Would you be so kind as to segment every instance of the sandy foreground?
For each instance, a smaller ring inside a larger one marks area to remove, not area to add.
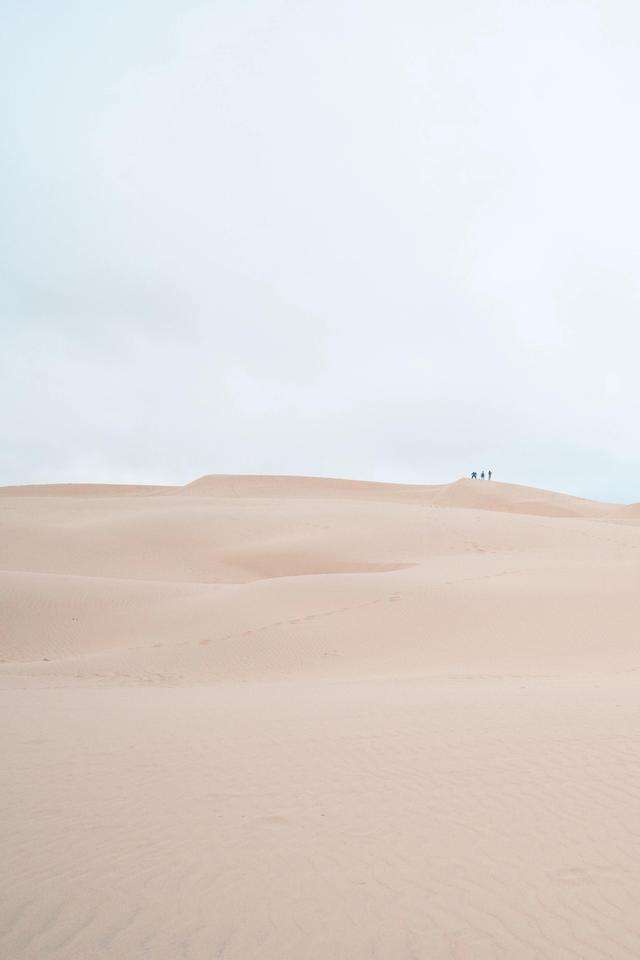
[[[5,960],[122,958],[128,960],[358,960],[640,957],[640,507],[595,503],[531,488],[464,480],[444,486],[402,486],[307,478],[205,477],[185,487],[67,486],[0,488],[0,702],[2,863],[0,878],[0,957]]]

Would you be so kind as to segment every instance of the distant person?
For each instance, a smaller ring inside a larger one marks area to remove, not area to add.
[[[490,470],[488,470],[488,480],[491,480],[492,476],[492,471]]]
[[[475,471],[474,470],[471,474],[471,478],[473,479],[477,479],[477,472]]]
[[[480,475],[480,477],[483,481],[485,478],[485,474],[484,470],[483,470]]]

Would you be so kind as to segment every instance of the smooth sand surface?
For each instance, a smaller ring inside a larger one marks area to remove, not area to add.
[[[2,710],[0,957],[15,960],[55,958],[134,960],[358,960],[640,957],[640,507],[602,504],[528,487],[468,480],[437,486],[408,486],[310,478],[210,476],[183,487],[60,485],[0,488],[0,699]]]

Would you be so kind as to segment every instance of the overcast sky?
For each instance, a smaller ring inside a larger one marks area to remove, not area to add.
[[[2,331],[0,483],[79,480],[184,482],[204,473],[290,473],[438,483],[487,466],[500,478],[605,499],[640,500],[640,57],[640,8],[636,0],[227,0],[193,3],[188,0],[4,0],[0,46],[2,83],[0,320]]]

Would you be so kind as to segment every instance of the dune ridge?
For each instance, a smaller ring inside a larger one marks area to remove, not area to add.
[[[606,516],[625,509],[623,505],[604,503],[522,485],[462,478],[451,483],[439,484],[402,484],[333,478],[266,475],[205,475],[182,486],[170,485],[82,484],[41,484],[0,487],[0,497],[114,497],[170,495],[174,494],[204,497],[312,499],[343,499],[427,503],[443,506],[531,513],[547,516]],[[632,510],[636,505],[632,504],[626,508]]]

